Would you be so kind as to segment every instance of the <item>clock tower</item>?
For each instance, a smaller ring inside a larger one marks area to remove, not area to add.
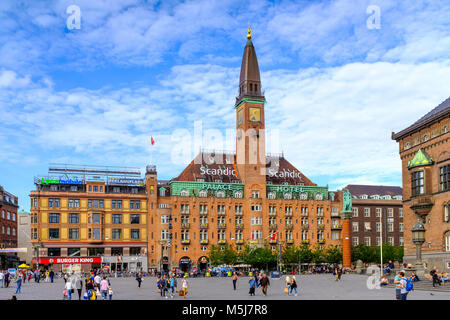
[[[255,50],[251,38],[251,31],[249,25],[246,44],[242,60],[239,84],[239,94],[236,98],[236,126],[237,130],[236,139],[236,163],[240,179],[242,180],[246,187],[245,194],[251,196],[253,191],[258,190],[260,198],[265,198],[266,173],[265,134],[265,128],[264,109],[265,99],[261,89],[260,73]]]

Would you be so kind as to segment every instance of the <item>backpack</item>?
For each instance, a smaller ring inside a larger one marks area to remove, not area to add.
[[[414,289],[412,288],[414,287],[412,281],[410,279],[406,279],[406,283],[405,290],[408,292]]]

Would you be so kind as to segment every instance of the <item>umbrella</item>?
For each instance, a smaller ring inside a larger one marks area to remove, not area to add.
[[[31,267],[25,264],[22,264],[17,267],[22,268],[29,268]]]

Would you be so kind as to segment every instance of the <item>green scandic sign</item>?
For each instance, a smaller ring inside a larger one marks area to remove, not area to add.
[[[322,199],[326,200],[327,198],[328,200],[328,187],[312,186],[287,185],[267,185],[267,192],[271,192],[278,193],[280,192],[285,193],[287,192],[292,194],[293,193],[305,193],[308,195],[308,199],[314,199],[315,195],[318,193],[322,195]]]
[[[212,183],[204,182],[182,181],[170,181],[171,190],[171,194],[176,196],[180,195],[182,190],[185,190],[189,192],[189,196],[198,196],[199,191],[203,190],[207,191],[211,190],[215,192],[221,190],[228,192],[240,191],[244,192],[244,185],[239,183],[218,183],[220,182]]]

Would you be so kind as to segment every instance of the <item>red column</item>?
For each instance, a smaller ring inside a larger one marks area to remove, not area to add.
[[[342,231],[343,263],[343,268],[350,268],[351,266],[351,248],[350,227],[350,219],[342,219]]]

